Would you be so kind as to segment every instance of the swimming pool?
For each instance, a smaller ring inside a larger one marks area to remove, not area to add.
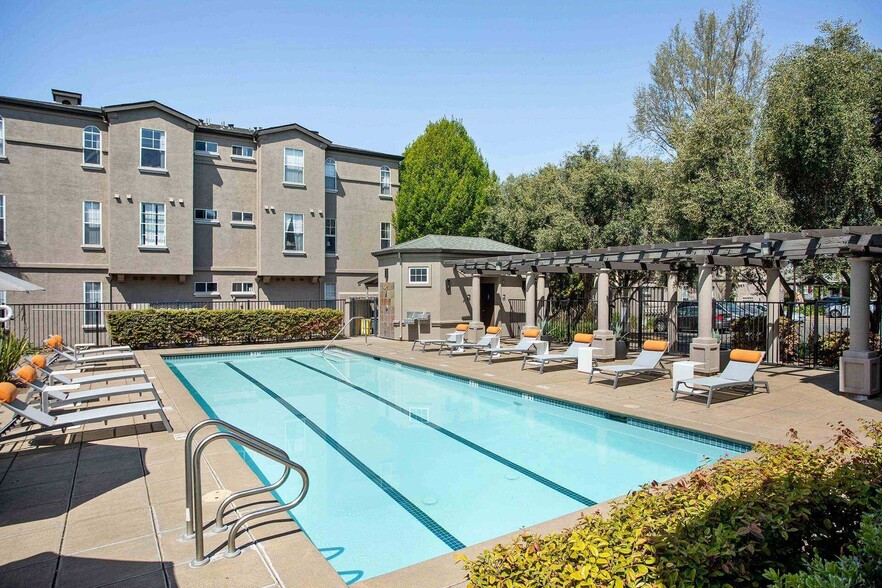
[[[292,515],[347,583],[369,578],[563,515],[624,494],[645,482],[666,480],[689,471],[707,461],[750,449],[742,444],[628,418],[437,372],[353,353],[345,360],[333,361],[319,357],[316,350],[292,350],[165,357],[165,361],[209,415],[229,422],[283,448],[310,473],[310,491]],[[248,452],[246,459],[257,474],[272,480],[280,473],[280,465]],[[286,501],[300,492],[300,481],[293,478],[277,491]]]

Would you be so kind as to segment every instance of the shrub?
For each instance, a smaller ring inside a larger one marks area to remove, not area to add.
[[[844,330],[827,333],[818,340],[818,363],[824,366],[835,367],[839,367],[839,359],[843,351],[849,348],[850,340],[849,329]],[[879,335],[876,333],[870,333],[870,349],[879,349],[880,345]]]
[[[27,339],[16,336],[13,332],[0,330],[0,381],[14,381],[17,379],[11,374],[20,363],[22,357],[33,351],[33,348]]]
[[[200,343],[221,344],[238,343],[281,342],[328,338],[334,335],[342,324],[343,312],[332,309],[299,309],[225,310],[173,310],[153,309],[116,311],[107,314],[107,321],[113,342],[139,348],[147,348],[194,345]]]
[[[767,320],[765,316],[743,316],[733,320],[730,325],[731,333],[731,347],[738,349],[765,350],[767,335],[766,337]]]
[[[851,431],[841,428],[831,448],[812,446],[795,438],[786,445],[757,444],[754,459],[727,459],[697,470],[674,484],[648,484],[614,504],[607,518],[595,513],[584,516],[574,528],[548,535],[521,535],[509,544],[496,546],[473,559],[462,557],[471,587],[558,586],[751,586],[765,584],[763,574],[769,567],[786,572],[798,571],[806,554],[834,558],[854,534],[864,513],[880,504],[879,485],[882,474],[882,426],[868,423],[865,428],[873,443],[863,445]]]

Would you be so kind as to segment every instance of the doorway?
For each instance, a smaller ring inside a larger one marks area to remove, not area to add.
[[[492,325],[495,306],[495,283],[481,283],[480,288],[480,307],[479,312],[481,322],[486,326]]]

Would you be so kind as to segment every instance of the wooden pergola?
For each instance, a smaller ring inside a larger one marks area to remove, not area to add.
[[[669,303],[676,307],[677,273],[686,268],[698,268],[698,302],[699,314],[698,335],[691,343],[690,359],[704,365],[704,371],[711,373],[719,371],[719,344],[713,336],[713,270],[717,267],[753,267],[766,272],[768,302],[780,302],[781,267],[789,263],[820,258],[846,258],[850,265],[851,309],[850,346],[840,360],[840,388],[842,392],[863,399],[879,392],[879,355],[869,346],[870,262],[882,258],[882,226],[845,226],[837,229],[814,229],[788,233],[772,233],[715,238],[691,241],[537,253],[445,261],[444,265],[473,278],[473,295],[480,286],[480,276],[523,275],[526,280],[527,325],[535,324],[536,288],[542,289],[545,275],[559,273],[597,274],[598,310],[598,329],[594,334],[598,359],[614,358],[614,337],[609,324],[609,274],[611,270],[668,272]],[[778,346],[778,317],[769,314],[768,351],[770,358]]]

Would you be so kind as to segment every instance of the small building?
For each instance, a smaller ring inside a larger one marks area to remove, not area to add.
[[[519,310],[510,304],[511,300],[523,301],[525,297],[525,278],[520,275],[461,275],[456,269],[442,266],[443,261],[483,257],[523,254],[529,251],[487,238],[436,235],[428,235],[372,253],[378,262],[379,304],[379,318],[378,335],[383,338],[403,340],[440,336],[452,330],[459,323],[470,323],[470,338],[481,337],[486,326],[495,325],[503,326],[511,323],[509,314]]]

